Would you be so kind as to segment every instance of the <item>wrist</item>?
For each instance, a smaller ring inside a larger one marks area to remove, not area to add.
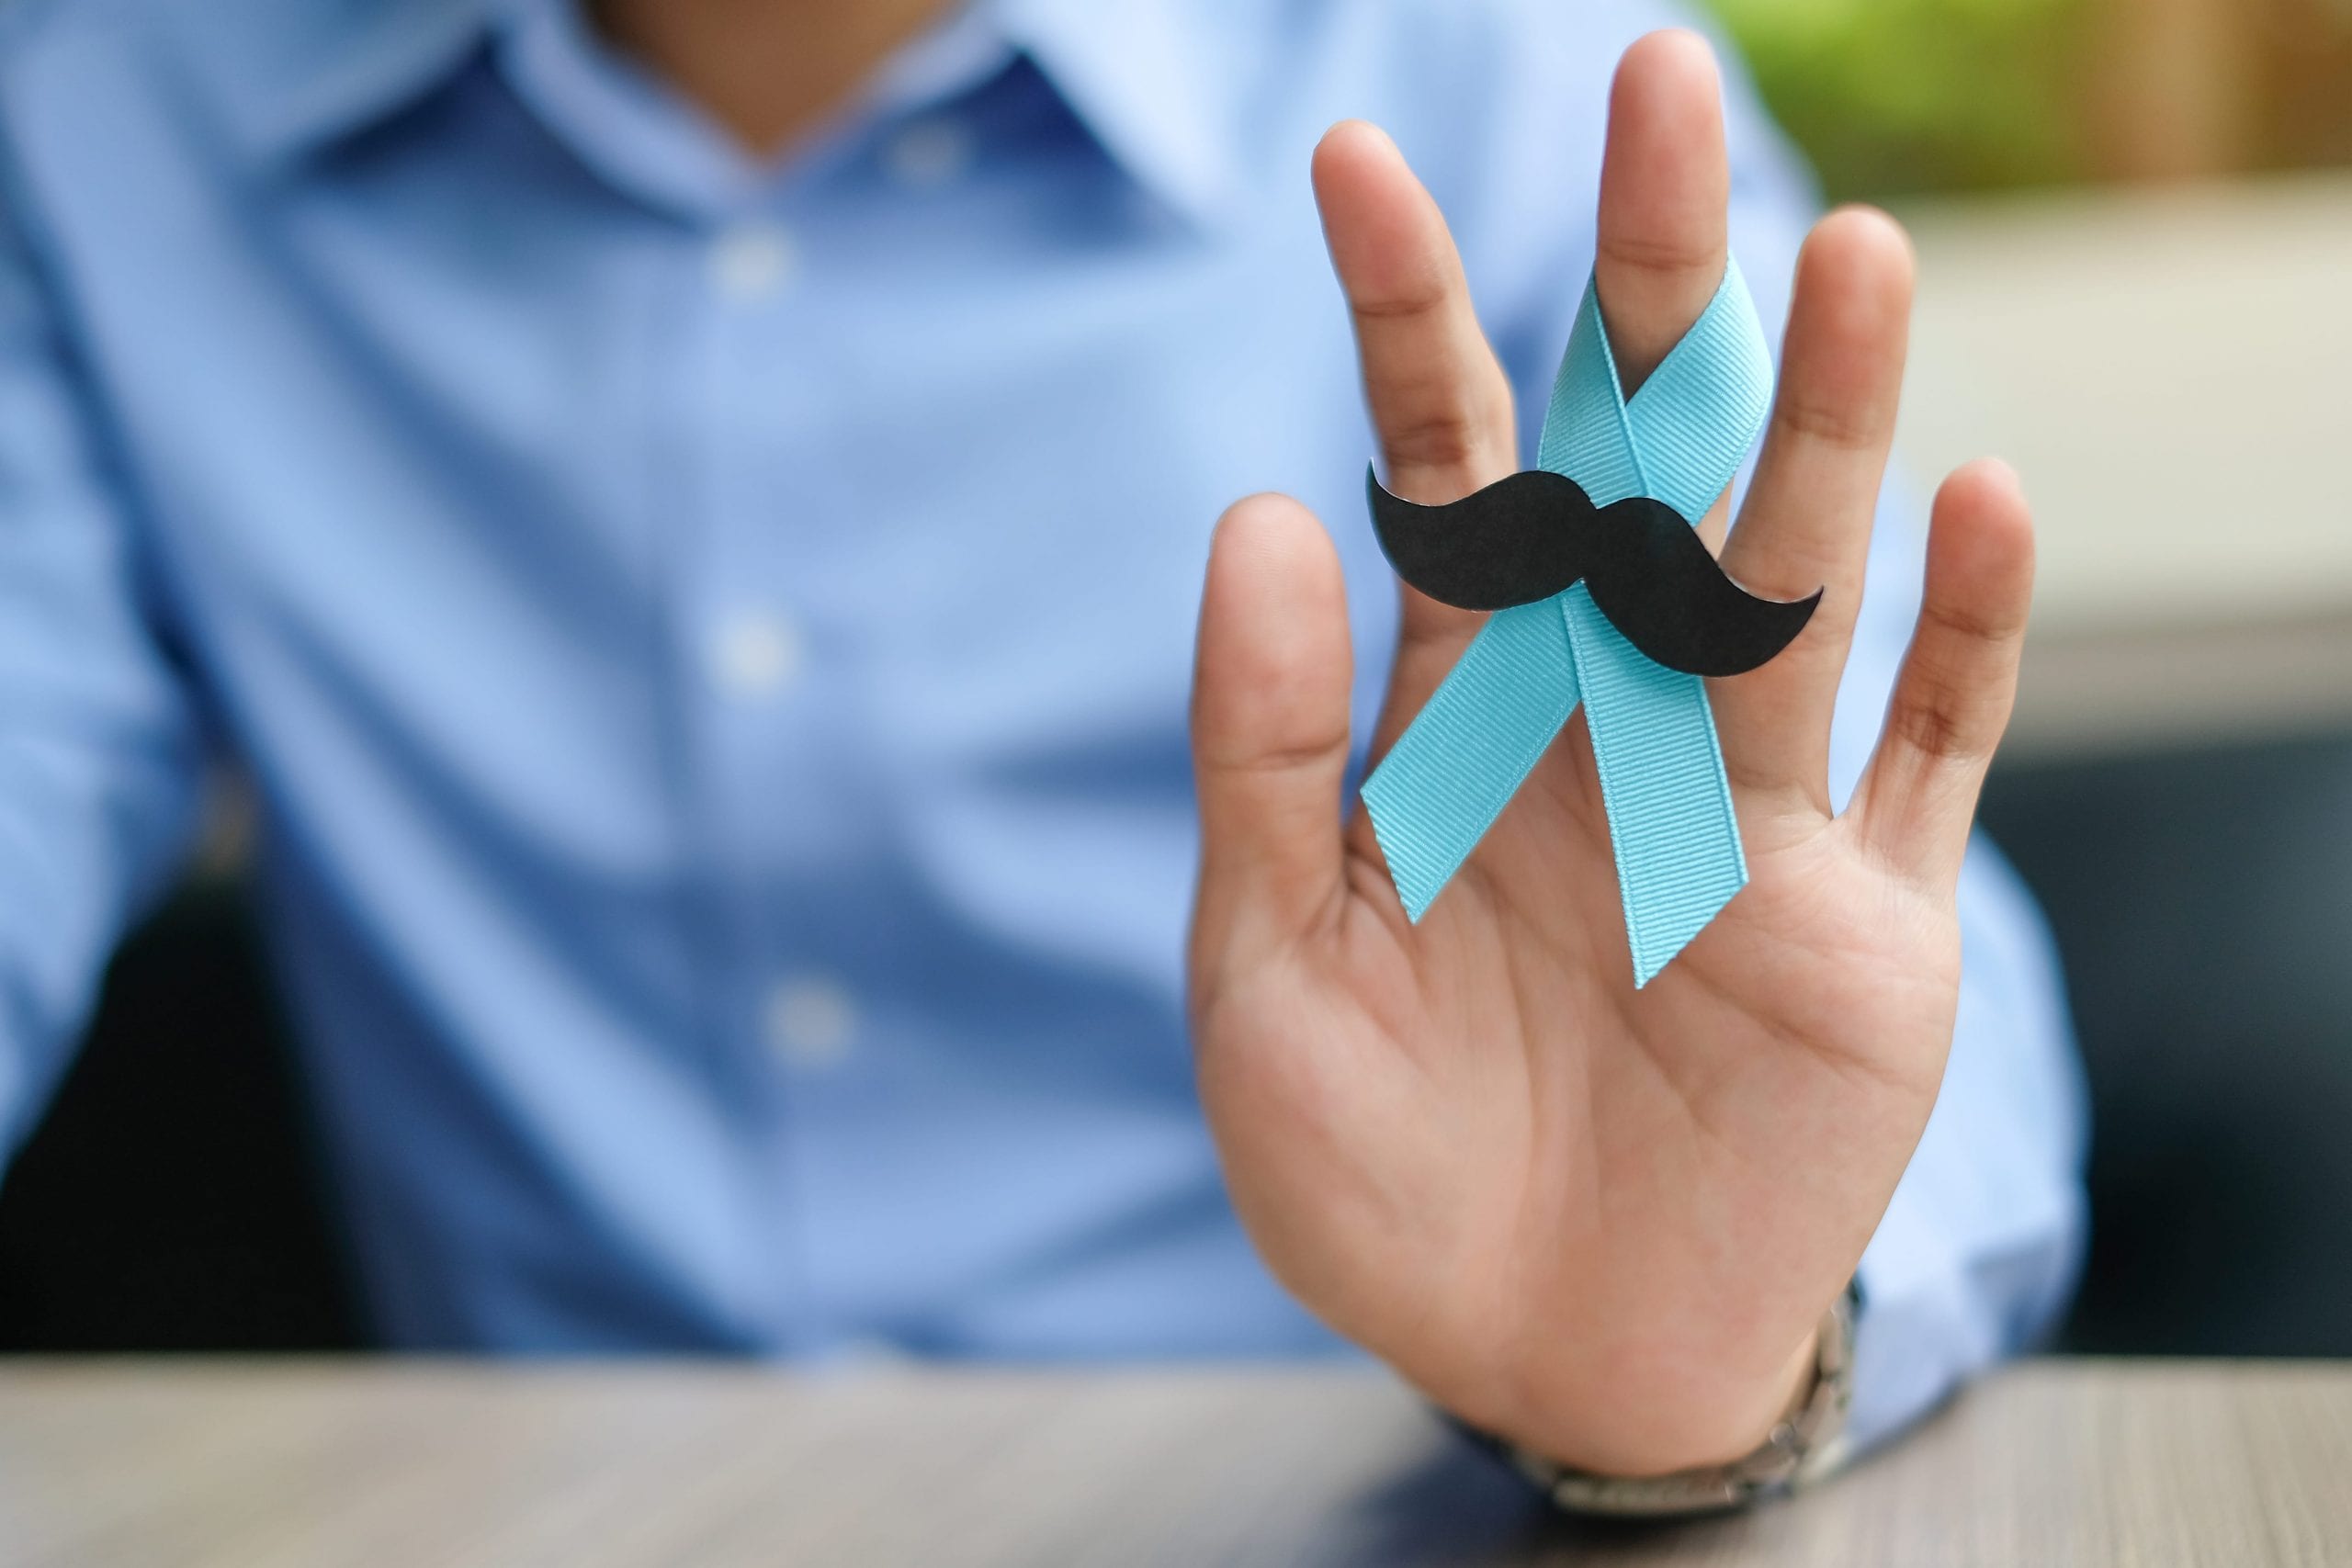
[[[1833,1427],[1844,1425],[1841,1397],[1850,1380],[1855,1296],[1849,1287],[1785,1353],[1758,1348],[1734,1358],[1721,1337],[1622,1342],[1600,1350],[1584,1335],[1552,1346],[1553,1354],[1518,1359],[1515,1370],[1481,1382],[1487,1398],[1453,1404],[1457,1416],[1518,1450],[1569,1472],[1640,1480],[1747,1462],[1805,1416],[1820,1427],[1820,1413],[1808,1408],[1826,1382],[1838,1383],[1839,1407]]]
[[[1815,1382],[1820,1334],[1815,1330],[1758,1378],[1716,1382],[1704,1390],[1662,1397],[1644,1390],[1637,1379],[1613,1378],[1581,1399],[1541,1398],[1540,1408],[1528,1408],[1502,1423],[1495,1433],[1514,1447],[1566,1469],[1619,1477],[1650,1477],[1737,1462],[1766,1444],[1774,1429],[1803,1406]]]
[[[1596,1451],[1611,1457],[1569,1465],[1549,1456],[1563,1450],[1534,1448],[1506,1434],[1498,1442],[1508,1459],[1565,1509],[1591,1513],[1660,1516],[1718,1510],[1781,1494],[1836,1468],[1846,1451],[1843,1430],[1852,1391],[1852,1340],[1858,1298],[1849,1286],[1820,1322],[1793,1392],[1761,1438],[1731,1455],[1666,1467],[1654,1453],[1613,1437]]]

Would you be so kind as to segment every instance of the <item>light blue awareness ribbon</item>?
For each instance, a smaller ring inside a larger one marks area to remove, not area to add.
[[[1655,664],[1617,632],[1579,582],[1556,597],[1497,613],[1362,789],[1402,904],[1417,923],[1488,829],[1583,700],[1615,856],[1637,988],[1646,985],[1747,882],[1746,861],[1703,680]],[[1629,401],[1624,399],[1595,292],[1589,286],[1555,384],[1540,442],[1539,466],[1575,479],[1601,508],[1636,494],[1657,499],[1694,524],[1705,515],[1733,479],[1770,412],[1773,367],[1752,299],[1735,263],[1706,310]]]

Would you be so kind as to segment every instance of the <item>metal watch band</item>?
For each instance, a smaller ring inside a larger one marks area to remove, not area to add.
[[[1505,1446],[1506,1458],[1566,1511],[1596,1515],[1667,1517],[1736,1509],[1785,1493],[1838,1467],[1844,1456],[1843,1434],[1852,1391],[1852,1348],[1858,1294],[1849,1285],[1825,1317],[1818,1332],[1814,1377],[1809,1388],[1755,1452],[1733,1463],[1645,1478],[1613,1477],[1572,1471],[1516,1447]]]

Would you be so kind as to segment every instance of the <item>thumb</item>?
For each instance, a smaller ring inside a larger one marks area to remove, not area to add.
[[[1351,662],[1342,571],[1331,541],[1310,512],[1288,497],[1266,494],[1239,501],[1220,519],[1215,534],[1201,612],[1192,713],[1193,747],[1203,833],[1203,857],[1193,942],[1196,981],[1228,953],[1295,942],[1336,912],[1344,886],[1340,793],[1348,754]]]

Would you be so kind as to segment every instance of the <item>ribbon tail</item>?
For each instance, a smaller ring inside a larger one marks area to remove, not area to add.
[[[1748,882],[1736,812],[1702,679],[1657,666],[1640,653],[1610,624],[1581,582],[1557,599],[1587,705],[1587,719],[1609,823],[1637,989],[1646,986]]]
[[[1552,600],[1498,612],[1362,788],[1362,795],[1399,897],[1411,920],[1417,923],[1478,843],[1579,704],[1581,688],[1566,629]]]

